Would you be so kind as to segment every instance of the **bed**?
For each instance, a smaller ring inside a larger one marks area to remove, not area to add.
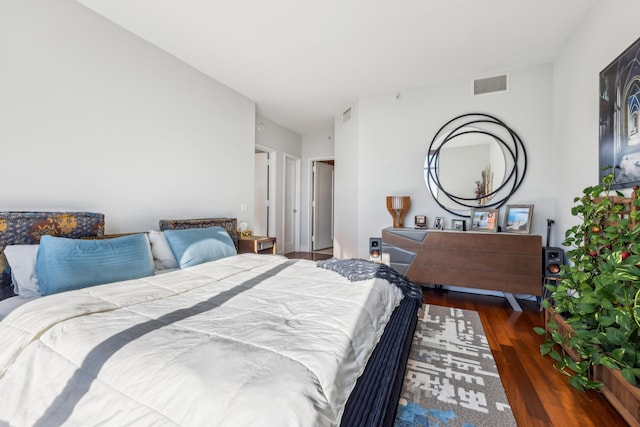
[[[35,263],[42,294],[16,307],[0,323],[0,421],[15,425],[158,425],[373,426],[392,425],[420,299],[408,284],[386,270],[364,271],[372,265],[362,262],[342,275],[334,271],[339,259],[320,268],[313,261],[291,260],[277,255],[235,254],[234,227],[201,225],[204,220],[168,221],[162,230],[105,240],[88,235],[88,239],[41,236]],[[166,239],[178,265],[163,260],[159,237]],[[213,250],[195,237],[204,235],[216,244]],[[102,284],[83,285],[93,275],[101,276]],[[91,261],[110,268],[82,270]]]

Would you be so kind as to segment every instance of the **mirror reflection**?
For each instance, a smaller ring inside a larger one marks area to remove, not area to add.
[[[438,160],[435,172],[437,179],[443,191],[439,191],[438,186],[433,185],[432,191],[439,202],[449,208],[458,210],[467,208],[446,195],[448,193],[464,199],[468,199],[472,204],[483,205],[492,199],[494,195],[493,191],[503,183],[505,176],[505,156],[499,143],[492,137],[473,129],[467,128],[468,133],[459,136],[442,145],[443,137],[437,146],[438,154]],[[428,157],[425,161],[425,174],[428,173],[429,160]]]
[[[468,216],[468,210],[482,206],[496,208],[502,206],[521,184],[526,170],[526,154],[522,142],[516,133],[502,122],[494,117],[478,113],[460,115],[441,127],[432,140],[424,164],[424,173],[425,181],[437,204],[449,212],[459,216]]]

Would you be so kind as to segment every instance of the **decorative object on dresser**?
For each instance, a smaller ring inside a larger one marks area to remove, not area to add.
[[[386,196],[386,204],[388,212],[392,215],[393,219],[393,228],[403,228],[404,218],[410,207],[410,196]]]
[[[530,231],[533,209],[533,205],[507,205],[504,220],[504,226],[502,231],[514,233],[529,233]]]
[[[238,239],[238,253],[267,253],[276,254],[277,252],[276,237],[254,236],[244,236]]]
[[[469,228],[473,231],[496,232],[498,225],[499,209],[494,209],[478,208],[476,209],[471,209],[470,214],[471,227]]]
[[[452,222],[452,230],[461,231],[466,231],[466,221],[461,219],[453,219]]]
[[[438,230],[442,230],[444,227],[444,218],[442,217],[436,217],[434,221],[434,225],[433,228]]]
[[[499,291],[504,293],[514,310],[522,311],[512,294],[520,294],[538,296],[542,296],[542,280],[541,267],[542,263],[541,238],[539,235],[500,233],[460,232],[453,231],[437,232],[426,230],[386,228],[382,232],[383,253],[388,254],[391,266],[414,283],[444,285]]]
[[[498,118],[482,113],[470,113],[458,116],[444,124],[434,136],[429,146],[424,164],[424,174],[425,182],[436,203],[445,210],[457,216],[467,217],[469,209],[477,208],[481,206],[487,208],[501,208],[520,186],[526,173],[527,159],[525,148],[518,134]]]
[[[424,215],[416,215],[415,218],[414,222],[415,224],[415,228],[420,229],[425,229],[427,226],[427,217]]]

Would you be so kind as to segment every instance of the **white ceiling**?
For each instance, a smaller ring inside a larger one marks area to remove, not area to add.
[[[362,95],[387,92],[463,78],[483,77],[521,67],[553,61],[564,42],[597,0],[244,0],[76,0],[84,5],[256,102],[259,114],[300,134],[331,131],[333,117]]]

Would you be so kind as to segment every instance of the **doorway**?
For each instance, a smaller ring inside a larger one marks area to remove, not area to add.
[[[284,204],[283,227],[283,246],[285,254],[299,251],[300,207],[300,158],[285,153],[284,158]]]
[[[311,247],[313,252],[317,252],[329,254],[333,254],[334,209],[334,160],[316,160],[312,162],[311,172],[312,176],[311,219],[312,228],[311,233]]]
[[[273,201],[276,199],[275,185],[275,152],[267,148],[256,145],[255,154],[255,170],[254,185],[255,191],[254,208],[254,223],[252,227],[253,234],[257,236],[267,236],[272,237],[276,236],[275,217],[275,205]]]

